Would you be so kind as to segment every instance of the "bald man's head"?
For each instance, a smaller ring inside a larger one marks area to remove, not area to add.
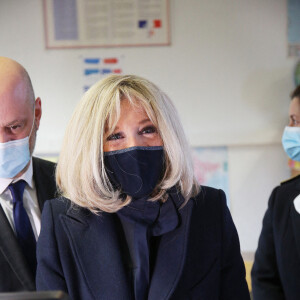
[[[1,100],[1,92],[7,92],[17,87],[22,93],[24,100],[28,101],[34,106],[35,97],[33,87],[29,76],[27,72],[24,67],[17,62],[9,58],[0,56],[0,102]]]
[[[0,57],[0,143],[6,143],[11,141],[23,139],[29,136],[29,148],[31,155],[34,149],[36,137],[36,132],[39,127],[41,115],[41,102],[40,98],[35,99],[31,81],[27,72],[20,64],[10,58]],[[15,176],[17,177],[21,176],[29,165],[29,164]]]

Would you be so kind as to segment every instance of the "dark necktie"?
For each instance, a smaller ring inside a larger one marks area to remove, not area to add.
[[[35,277],[36,267],[36,242],[29,218],[23,205],[23,195],[26,184],[25,180],[21,180],[17,182],[8,186],[13,198],[13,213],[16,233],[19,244],[33,274]]]

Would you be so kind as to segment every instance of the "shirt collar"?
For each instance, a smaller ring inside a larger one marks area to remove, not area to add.
[[[30,160],[30,164],[28,168],[25,173],[24,172],[21,176],[14,179],[10,178],[0,178],[0,194],[2,194],[12,182],[16,182],[22,179],[28,184],[30,188],[34,188],[33,179],[33,174],[32,157]]]

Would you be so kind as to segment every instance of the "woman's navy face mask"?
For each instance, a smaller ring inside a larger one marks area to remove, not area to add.
[[[109,134],[104,135],[104,164],[109,178],[114,187],[135,198],[145,197],[150,195],[163,176],[164,168],[164,156],[163,143],[159,133],[156,127],[152,122],[143,107],[139,105],[138,100],[133,104],[126,99],[122,99],[120,106],[120,117],[113,132]]]
[[[104,162],[107,174],[111,182],[116,189],[120,189],[124,193],[134,198],[141,198],[149,196],[153,191],[163,176],[164,166],[164,151],[162,146],[154,146],[152,147],[135,147],[104,153]]]

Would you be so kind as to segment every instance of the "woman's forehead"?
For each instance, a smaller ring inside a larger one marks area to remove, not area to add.
[[[128,109],[142,112],[145,111],[145,104],[139,99],[135,97],[130,98],[124,97],[126,98],[121,99],[120,104],[121,113],[126,110]]]
[[[113,110],[109,114],[105,123],[105,132],[113,130],[116,125],[121,117],[128,113],[129,111],[133,111],[137,113],[144,114],[146,114],[152,122],[155,122],[155,115],[152,108],[151,107],[149,103],[148,106],[145,102],[135,97],[127,98],[128,97],[123,97],[120,101],[120,102],[116,104]]]

